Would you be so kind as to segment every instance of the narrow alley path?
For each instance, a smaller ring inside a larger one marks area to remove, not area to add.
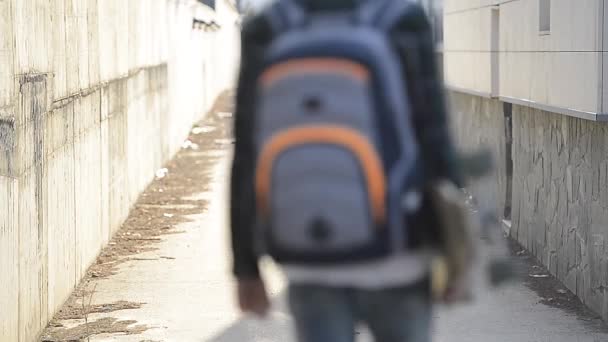
[[[291,321],[283,302],[284,280],[270,264],[263,270],[270,282],[274,308],[269,318],[263,321],[248,317],[242,317],[236,309],[233,298],[233,282],[229,272],[227,221],[227,184],[231,147],[229,136],[230,109],[224,102],[201,124],[195,128],[189,142],[167,169],[158,172],[157,179],[143,195],[123,229],[91,270],[80,288],[44,334],[43,341],[63,341],[83,339],[90,334],[90,341],[151,342],[198,342],[291,341]],[[438,310],[435,334],[437,342],[608,342],[608,334],[597,320],[574,310],[567,311],[543,304],[549,301],[522,283],[491,292],[484,291],[473,306]],[[363,331],[362,340],[370,340]]]

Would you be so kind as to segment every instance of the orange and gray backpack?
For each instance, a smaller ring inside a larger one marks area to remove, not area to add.
[[[403,210],[415,210],[416,179],[419,172],[419,151],[410,116],[410,106],[400,60],[389,40],[388,30],[412,7],[407,1],[377,0],[365,1],[352,11],[340,13],[332,12],[309,13],[293,0],[282,0],[267,10],[266,14],[277,34],[266,53],[263,71],[258,79],[254,128],[256,158],[255,193],[257,212],[256,235],[260,253],[269,255],[280,263],[301,264],[351,263],[381,258],[403,251],[407,246],[409,228]]]

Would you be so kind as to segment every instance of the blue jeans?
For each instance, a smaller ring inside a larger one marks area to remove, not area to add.
[[[343,288],[334,288],[311,285],[291,285],[289,289],[289,305],[294,319],[299,342],[355,342],[355,326],[361,322],[367,325],[377,342],[429,342],[431,338],[430,330],[431,326],[432,307],[429,289],[426,281],[422,283],[402,288],[387,289],[375,291]]]

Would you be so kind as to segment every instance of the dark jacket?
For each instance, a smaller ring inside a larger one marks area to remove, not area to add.
[[[273,39],[273,33],[269,23],[263,14],[247,18],[242,30],[242,58],[237,90],[234,132],[236,140],[231,179],[231,231],[233,258],[233,274],[239,278],[254,278],[259,276],[258,259],[254,252],[253,243],[253,227],[255,219],[254,174],[255,158],[252,127],[255,101],[255,85],[260,72],[264,52]],[[416,9],[401,19],[391,31],[391,39],[403,62],[405,74],[403,78],[416,83],[417,87],[408,87],[413,108],[413,120],[420,146],[427,181],[438,179],[448,179],[459,185],[461,181],[456,165],[454,150],[450,139],[442,83],[438,74],[430,24],[422,8],[416,5]],[[310,11],[318,11],[348,9],[356,5],[357,0],[299,0]]]

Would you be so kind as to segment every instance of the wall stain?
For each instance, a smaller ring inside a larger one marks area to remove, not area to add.
[[[28,112],[24,113],[32,126],[33,130],[32,142],[28,141],[23,143],[31,143],[33,148],[33,156],[34,160],[33,169],[35,180],[35,198],[37,218],[37,249],[40,254],[44,245],[44,226],[45,222],[44,213],[44,191],[45,161],[44,134],[45,123],[44,121],[47,110],[47,74],[35,74],[33,75],[22,75],[19,79],[22,108]]]
[[[0,163],[0,174],[5,174],[9,176],[13,176],[14,161],[13,158],[14,149],[16,148],[16,126],[14,118],[0,118],[0,157],[5,161],[2,163]]]

